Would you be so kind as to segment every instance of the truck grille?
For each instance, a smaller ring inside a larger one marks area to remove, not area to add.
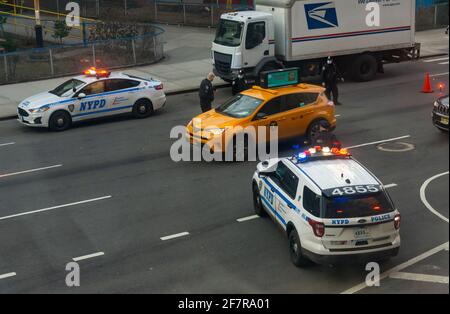
[[[227,54],[223,54],[218,52],[214,52],[214,59],[216,70],[221,73],[225,74],[229,74],[231,71],[231,66],[232,56]]]
[[[29,115],[26,111],[20,108],[19,107],[18,112],[20,116],[28,117]]]

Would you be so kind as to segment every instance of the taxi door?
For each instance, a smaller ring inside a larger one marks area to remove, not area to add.
[[[282,132],[288,137],[293,137],[303,135],[307,132],[307,128],[316,116],[317,109],[315,105],[318,101],[318,93],[294,93],[286,96],[286,101],[282,104],[281,111],[287,121],[284,123]]]
[[[106,85],[105,80],[100,80],[90,84],[86,86],[75,95],[76,101],[69,110],[71,111],[73,120],[78,121],[101,117],[109,115],[111,107],[113,100],[111,96],[106,93]],[[82,94],[86,95],[82,98],[78,97]]]

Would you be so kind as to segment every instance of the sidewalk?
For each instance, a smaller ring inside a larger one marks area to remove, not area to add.
[[[212,68],[210,56],[211,43],[214,37],[215,30],[206,28],[183,27],[160,25],[166,30],[164,51],[166,58],[162,61],[154,65],[138,67],[124,70],[123,72],[139,76],[151,77],[161,80],[164,84],[166,93],[173,93],[198,88],[201,81]],[[68,79],[68,77],[62,78],[0,86],[0,119],[16,116],[17,106],[23,99],[54,87]],[[449,53],[449,36],[444,34],[444,29],[420,32],[416,33],[416,41],[422,43],[421,53],[423,57]],[[218,85],[225,83],[218,79],[214,83]]]

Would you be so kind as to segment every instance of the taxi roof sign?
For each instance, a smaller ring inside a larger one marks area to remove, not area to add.
[[[300,83],[300,75],[299,68],[291,68],[287,69],[282,69],[262,72],[260,78],[260,83],[261,87],[267,89],[292,85],[296,85]]]

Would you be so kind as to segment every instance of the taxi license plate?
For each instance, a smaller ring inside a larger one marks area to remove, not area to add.
[[[441,123],[445,125],[448,125],[449,123],[449,118],[443,117],[441,119]]]
[[[370,231],[366,228],[362,228],[355,230],[354,235],[355,239],[366,239],[370,238]]]

